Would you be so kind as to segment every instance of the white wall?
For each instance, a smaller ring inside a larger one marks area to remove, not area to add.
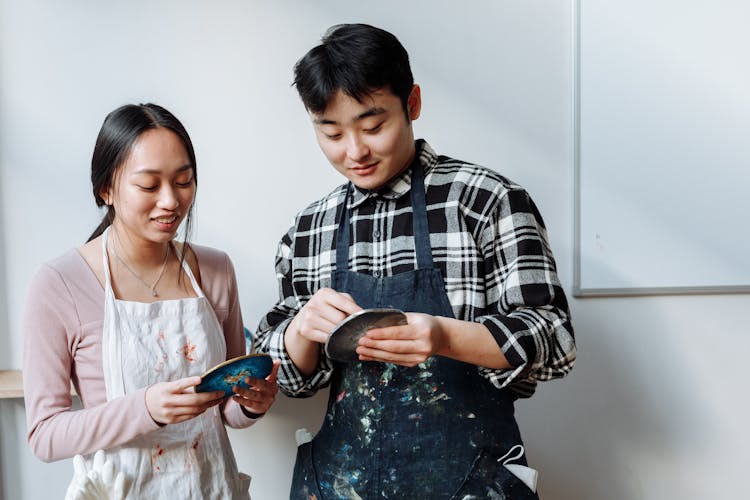
[[[415,76],[423,90],[423,113],[414,128],[441,153],[486,164],[528,188],[545,217],[564,284],[572,285],[571,40],[571,3],[558,0],[504,1],[382,0],[378,2],[258,0],[126,2],[0,0],[0,294],[0,368],[20,368],[19,314],[28,280],[38,264],[84,241],[99,219],[89,192],[88,166],[95,136],[106,113],[124,102],[156,101],[172,110],[186,124],[196,146],[200,170],[195,241],[225,249],[236,262],[245,324],[254,327],[276,298],[273,257],[277,241],[297,210],[340,182],[317,149],[308,120],[291,85],[291,66],[332,23],[363,21],[394,31],[410,52]],[[750,349],[746,313],[750,307],[748,295],[571,300],[580,352],[578,365],[569,378],[543,385],[532,400],[519,402],[517,414],[531,461],[541,470],[540,485],[544,499],[591,499],[738,498],[748,491],[740,478],[748,465],[747,397],[740,371]],[[286,498],[294,456],[293,431],[303,425],[315,430],[323,414],[325,394],[309,400],[280,399],[270,415],[251,429],[230,433],[241,468],[254,476],[252,494],[259,500]],[[50,487],[62,496],[71,470],[70,461],[42,465],[24,444],[25,424],[21,400],[0,400],[0,499],[42,499]]]

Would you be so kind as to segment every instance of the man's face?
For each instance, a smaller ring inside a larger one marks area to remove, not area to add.
[[[379,188],[410,165],[415,153],[414,139],[411,121],[419,117],[421,106],[420,88],[415,85],[408,99],[408,120],[400,100],[389,88],[379,89],[364,97],[361,103],[340,91],[333,96],[326,109],[320,114],[310,113],[314,126],[317,139],[322,151],[334,168],[359,188],[371,190]]]

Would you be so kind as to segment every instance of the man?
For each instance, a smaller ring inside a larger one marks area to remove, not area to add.
[[[295,66],[295,85],[311,118],[323,155],[349,181],[301,211],[279,246],[275,267],[280,278],[280,301],[261,322],[257,336],[260,349],[282,360],[278,381],[283,392],[294,397],[307,397],[329,384],[332,388],[323,427],[311,442],[299,446],[290,498],[449,498],[454,497],[537,498],[533,491],[505,467],[508,452],[522,443],[514,417],[514,399],[532,395],[537,381],[564,376],[574,364],[575,347],[566,298],[560,285],[542,219],[530,197],[522,188],[489,169],[435,154],[426,141],[414,141],[412,122],[420,116],[421,90],[413,81],[406,51],[392,34],[369,25],[335,25]],[[342,363],[330,361],[322,347],[334,325],[363,308],[392,307],[407,311],[408,325],[370,330],[357,347],[359,362]],[[526,465],[523,455],[516,463]]]

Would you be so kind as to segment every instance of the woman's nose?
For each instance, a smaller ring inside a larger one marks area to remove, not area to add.
[[[176,209],[179,205],[179,200],[176,194],[175,189],[171,186],[165,186],[160,190],[159,197],[157,201],[157,205],[161,208],[172,210]]]

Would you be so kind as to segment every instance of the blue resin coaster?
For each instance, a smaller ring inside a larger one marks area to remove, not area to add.
[[[236,357],[219,364],[202,375],[202,382],[195,387],[196,392],[224,391],[225,396],[233,395],[232,388],[237,385],[247,388],[248,387],[243,380],[247,377],[263,379],[267,377],[271,372],[273,363],[271,357],[266,354],[250,354],[242,356]]]

